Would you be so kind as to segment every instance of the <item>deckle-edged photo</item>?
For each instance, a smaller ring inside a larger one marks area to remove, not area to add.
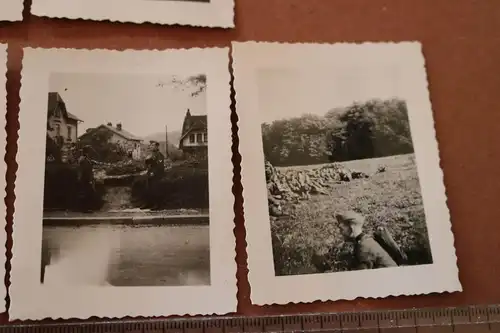
[[[21,212],[16,216],[16,257],[12,265],[12,313],[18,318],[112,316],[228,312],[233,310],[236,294],[234,260],[234,238],[232,234],[231,169],[229,91],[227,67],[228,53],[225,49],[114,52],[105,51],[39,50],[27,49],[24,63],[20,129],[18,181],[16,185],[16,207],[30,206],[31,213]],[[36,295],[42,296],[51,291],[54,302],[41,313],[38,306],[25,304]],[[64,299],[71,296],[80,298],[83,305],[67,306]],[[147,306],[135,304],[137,295],[149,302]],[[207,300],[216,295],[219,303],[208,306]],[[184,298],[192,300],[172,303],[168,300]],[[21,174],[32,180],[23,184]],[[42,172],[33,171],[39,165]],[[39,183],[40,191],[34,189]]]
[[[0,44],[0,85],[1,89],[0,94],[0,113],[3,115],[0,119],[0,127],[5,128],[6,123],[7,103],[6,79],[7,65],[7,44]],[[5,190],[6,184],[6,179],[5,177],[7,169],[7,164],[3,162],[0,168],[0,172],[3,176],[0,181],[0,188],[2,188],[2,197],[6,196]],[[6,131],[4,129],[0,131],[0,147],[1,155],[5,156],[6,151],[5,151],[7,135]],[[5,303],[6,288],[5,286],[0,289],[0,298],[4,300],[0,305],[0,311],[5,311],[6,304]],[[5,248],[7,237],[5,230],[0,231],[0,242]],[[1,205],[1,211],[3,212],[5,221],[6,208],[5,201],[2,201]],[[0,265],[0,274],[5,276],[5,265]],[[5,262],[6,258],[4,254],[3,258],[3,262]]]
[[[0,2],[0,22],[3,21],[18,21],[22,20],[22,13],[24,5],[23,0],[3,0],[1,1]]]
[[[183,25],[209,27],[234,28],[234,0],[73,0],[70,5],[66,0],[34,0],[30,11],[35,15],[41,16],[61,18],[97,20],[108,20],[122,22],[131,22],[139,24],[146,22],[167,25]]]
[[[406,102],[399,98],[384,97],[375,98],[372,92],[350,90],[351,94],[341,90],[321,94],[313,83],[318,77],[307,77],[307,73],[285,73],[271,71],[263,75],[262,108],[266,116],[262,126],[268,205],[271,223],[275,275],[290,275],[344,271],[413,265],[432,264],[432,258],[410,129]],[[319,104],[318,99],[328,101],[332,108],[307,110],[301,106]],[[290,97],[285,103],[281,98],[288,91],[301,92],[300,103]]]
[[[441,232],[450,239],[449,225],[432,124],[432,116],[425,93],[425,72],[418,44],[385,44],[322,46],[303,45],[279,47],[273,44],[235,44],[235,73],[241,124],[242,179],[245,199],[251,207],[245,207],[248,235],[250,282],[260,303],[272,279],[283,282],[281,277],[294,277],[308,281],[332,279],[331,291],[305,300],[350,298],[371,295],[384,296],[411,292],[415,287],[409,280],[383,295],[376,288],[391,290],[386,284],[409,272],[432,272],[433,267],[454,265],[454,250],[445,237],[432,245],[430,238]],[[267,233],[269,254],[252,248],[258,233]],[[270,67],[268,58],[277,59],[287,48],[292,59]],[[258,131],[261,138],[261,147],[246,145],[243,141]],[[343,291],[355,281],[365,285],[353,293]],[[447,272],[449,282],[457,282],[456,268]],[[246,109],[253,109],[255,121],[247,123]],[[268,281],[257,278],[264,262]],[[337,277],[354,281],[348,285],[334,282]],[[442,291],[443,285],[426,286],[429,290]],[[271,291],[264,302],[276,302]],[[287,301],[305,301],[292,295]],[[254,187],[255,176],[263,181]],[[256,196],[265,193],[266,202]],[[257,102],[249,105],[251,95]],[[257,168],[262,174],[250,173]],[[449,255],[444,263],[442,253]],[[259,255],[268,257],[259,262]],[[452,283],[445,288],[457,288]],[[255,65],[249,62],[256,57]],[[437,183],[429,180],[437,177]]]
[[[47,98],[47,122],[43,225],[41,265],[41,283],[56,283],[127,286],[210,285],[210,270],[208,166],[208,139],[206,105],[206,78],[204,74],[186,77],[118,74],[54,73],[49,77],[49,91]]]

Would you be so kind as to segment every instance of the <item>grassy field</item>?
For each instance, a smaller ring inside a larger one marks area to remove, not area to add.
[[[290,275],[318,273],[328,271],[343,271],[352,269],[352,245],[343,241],[334,217],[335,211],[354,210],[363,214],[366,219],[366,232],[371,233],[376,226],[383,225],[388,229],[397,243],[408,254],[409,265],[427,264],[432,262],[423,206],[414,155],[410,154],[376,159],[353,161],[341,163],[352,170],[365,172],[371,176],[366,179],[360,179],[333,185],[328,195],[314,195],[310,200],[302,201],[298,204],[284,204],[284,213],[288,215],[271,222],[275,268],[276,275]],[[374,173],[380,165],[386,166],[386,172]],[[318,165],[292,168],[318,168]]]

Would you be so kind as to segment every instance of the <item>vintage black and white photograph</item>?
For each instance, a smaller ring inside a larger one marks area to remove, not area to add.
[[[228,49],[196,49],[157,51],[131,51],[26,49],[23,74],[18,163],[19,167],[16,188],[16,255],[12,262],[11,314],[18,318],[70,317],[145,315],[224,313],[234,311],[236,304],[236,270],[234,256],[231,144]],[[48,294],[54,300],[50,306],[39,306]],[[67,306],[66,297],[79,298],[79,304]]]
[[[114,286],[209,285],[210,281],[208,162],[207,155],[208,139],[206,105],[206,76],[202,74],[186,77],[143,75],[126,75],[55,73],[50,76],[47,100],[47,124],[41,276],[41,283],[63,283],[108,284]]]
[[[409,71],[400,62],[391,60],[400,53],[408,53],[418,60],[418,48],[393,46],[393,52],[384,55],[390,58],[376,61],[362,53],[375,49],[377,45],[338,47],[317,46],[317,67],[312,45],[306,45],[302,55],[300,46],[289,46],[291,61],[258,68],[260,59],[269,58],[272,50],[274,60],[287,49],[286,45],[281,49],[272,44],[259,55],[258,42],[249,46],[243,45],[240,50],[248,50],[257,60],[250,81],[254,82],[257,102],[252,104],[259,117],[252,127],[252,135],[258,127],[262,147],[242,147],[242,175],[244,191],[250,180],[245,180],[245,171],[257,166],[256,159],[244,162],[246,155],[261,153],[261,178],[265,184],[268,239],[270,247],[267,262],[273,266],[265,268],[277,279],[286,276],[302,277],[306,282],[308,277],[327,276],[354,274],[362,281],[375,278],[377,273],[397,276],[399,270],[430,267],[441,258],[435,245],[431,244],[431,223],[442,223],[446,229],[448,221],[435,219],[429,210],[436,202],[425,201],[421,189],[429,185],[421,177],[422,167],[418,153],[425,154],[425,150],[418,150],[418,139],[423,135],[432,135],[433,128],[418,128],[424,108],[412,94],[427,86],[412,72],[418,63],[408,60]],[[245,102],[251,98],[236,81],[241,113],[245,113]],[[247,225],[251,229],[254,209],[245,209]],[[238,78],[238,60],[243,69],[236,44],[235,50],[236,78]],[[247,239],[251,250],[252,235],[256,238],[257,228]],[[433,167],[440,171],[436,153]],[[259,193],[246,192],[245,201],[251,196]],[[248,118],[244,116],[240,119],[243,128]],[[265,232],[261,222],[258,232]],[[379,46],[379,53],[384,54],[383,46]],[[242,135],[250,135],[250,127],[247,133],[244,129]],[[253,252],[249,250],[249,264]],[[331,63],[328,59],[329,52],[332,56]],[[266,65],[269,61],[261,60]]]
[[[234,28],[234,0],[73,0],[71,4],[64,0],[34,0],[31,9],[33,15],[48,17],[63,17],[71,19],[81,19],[101,21],[108,20],[122,22],[130,22],[138,24],[147,23],[166,25],[180,25],[225,28]],[[11,2],[20,0],[7,0]]]
[[[406,101],[398,96],[392,96],[386,85],[374,85],[372,89],[350,89],[370,80],[371,73],[360,73],[347,84],[348,89],[337,88],[337,78],[326,73],[324,78],[319,73],[271,71],[259,72],[261,90],[260,107],[264,120],[261,125],[272,239],[275,275],[293,275],[428,264],[433,263],[410,128]],[[332,90],[317,87],[336,87]]]

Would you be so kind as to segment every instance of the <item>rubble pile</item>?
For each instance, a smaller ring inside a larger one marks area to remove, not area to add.
[[[270,216],[278,216],[282,215],[282,210],[281,206],[282,202],[297,202],[301,200],[309,200],[311,195],[328,195],[328,188],[332,187],[335,183],[348,182],[354,179],[364,178],[368,178],[368,175],[362,172],[352,171],[345,167],[337,163],[328,164],[314,169],[290,169],[282,171],[275,168],[270,162],[266,161],[265,167]]]

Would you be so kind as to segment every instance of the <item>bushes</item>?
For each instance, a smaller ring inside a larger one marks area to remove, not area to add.
[[[96,184],[96,190],[93,197],[88,202],[88,207],[83,207],[82,199],[82,190],[77,178],[77,167],[60,163],[47,163],[45,168],[44,193],[44,210],[61,210],[80,211],[88,208],[94,210],[100,209],[104,203],[103,199],[104,195],[104,189],[102,185]]]
[[[264,154],[273,165],[278,166],[305,165],[370,158],[412,153],[413,147],[410,131],[407,106],[405,101],[397,99],[381,100],[374,99],[361,103],[355,103],[344,108],[335,109],[328,112],[323,116],[306,114],[299,117],[277,120],[269,124],[265,123],[261,125]]]
[[[144,206],[148,208],[163,209],[176,209],[183,208],[187,209],[194,208],[209,208],[209,202],[208,175],[208,169],[201,166],[195,167],[186,163],[179,165],[174,165],[171,169],[167,170],[165,175],[159,181],[148,184],[147,177],[140,177],[132,184],[132,198],[136,205]]]
[[[146,169],[144,162],[140,161],[129,160],[129,161],[115,163],[105,168],[106,175],[111,176],[134,174],[140,173]]]

